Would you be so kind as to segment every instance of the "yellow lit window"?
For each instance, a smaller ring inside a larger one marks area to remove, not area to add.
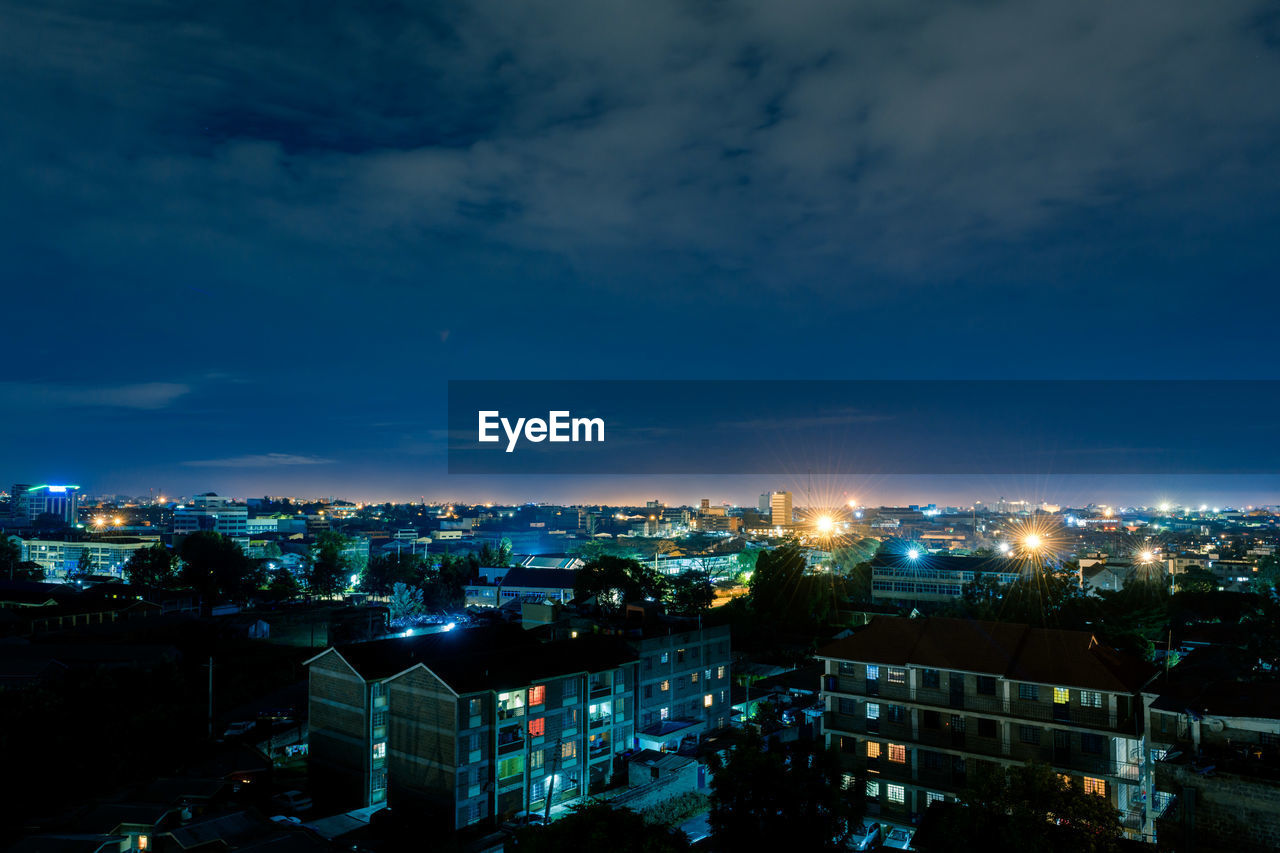
[[[570,759],[576,757],[576,741],[567,741],[562,744],[561,751],[561,757],[564,759]]]
[[[878,742],[869,741],[867,744],[867,758],[879,758],[881,754],[881,744]]]
[[[1066,688],[1055,687],[1053,690],[1053,701],[1057,704],[1067,704],[1069,701],[1070,691]]]
[[[905,763],[906,759],[906,749],[905,745],[897,744],[888,744],[888,758],[890,762],[897,763]]]
[[[1089,777],[1083,777],[1083,788],[1086,793],[1106,797],[1106,783],[1104,779]]]
[[[660,685],[660,690],[664,692],[670,690],[670,684],[669,680],[663,680]]]
[[[712,694],[705,694],[704,697],[704,707],[708,708],[713,706],[713,698]]]

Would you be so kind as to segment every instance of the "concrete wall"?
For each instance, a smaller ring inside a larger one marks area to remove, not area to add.
[[[1248,853],[1280,850],[1280,781],[1265,780],[1214,771],[1212,775],[1197,775],[1188,765],[1159,762],[1156,766],[1156,785],[1158,790],[1171,792],[1178,796],[1178,802],[1158,823],[1158,840],[1162,849],[1203,853]]]

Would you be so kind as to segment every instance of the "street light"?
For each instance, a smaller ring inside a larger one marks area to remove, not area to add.
[[[918,560],[920,556],[920,550],[912,548],[907,551],[907,556],[909,560],[914,561]]]

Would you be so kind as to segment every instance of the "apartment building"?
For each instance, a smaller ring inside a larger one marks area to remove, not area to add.
[[[1085,791],[1108,799],[1121,813],[1127,833],[1150,837],[1154,827],[1143,791],[1152,791],[1152,771],[1143,734],[1143,688],[1154,674],[1150,666],[1102,645],[1089,633],[955,619],[878,616],[857,633],[818,650],[823,665],[824,730],[828,744],[839,752],[852,780],[859,771],[865,773],[869,812],[905,822],[937,800],[953,800],[981,764],[1014,765],[1035,759],[1078,781]]]
[[[636,747],[644,749],[675,750],[688,738],[699,739],[706,734],[729,726],[732,711],[730,639],[729,626],[703,628],[695,621],[658,619],[649,623],[628,641],[639,660],[637,699],[637,720]],[[643,608],[631,607],[633,613]]]
[[[310,762],[317,796],[333,807],[355,808],[386,801],[418,810],[428,809],[456,830],[524,810],[542,810],[604,788],[613,774],[613,756],[634,742],[636,657],[619,637],[589,636],[543,643],[518,627],[505,625],[332,648],[310,660]]]

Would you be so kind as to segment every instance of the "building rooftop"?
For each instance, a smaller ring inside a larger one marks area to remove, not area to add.
[[[532,568],[518,566],[508,570],[500,583],[505,587],[536,587],[554,589],[573,589],[577,575],[576,569]]]
[[[501,624],[461,629],[416,637],[397,638],[337,647],[336,651],[366,680],[384,679],[402,673],[420,662],[460,693],[521,687],[538,680],[579,672],[602,672],[635,660],[636,656],[619,637],[588,635],[575,639],[541,642],[538,632],[524,631],[520,626]]]
[[[1150,680],[1156,670],[1141,660],[1124,655],[1102,644],[1089,632],[1034,628],[1027,625],[936,617],[911,618],[880,616],[854,634],[820,649],[817,656],[895,666],[914,666],[986,674],[1020,681],[1060,685],[1100,691],[1134,693]]]

